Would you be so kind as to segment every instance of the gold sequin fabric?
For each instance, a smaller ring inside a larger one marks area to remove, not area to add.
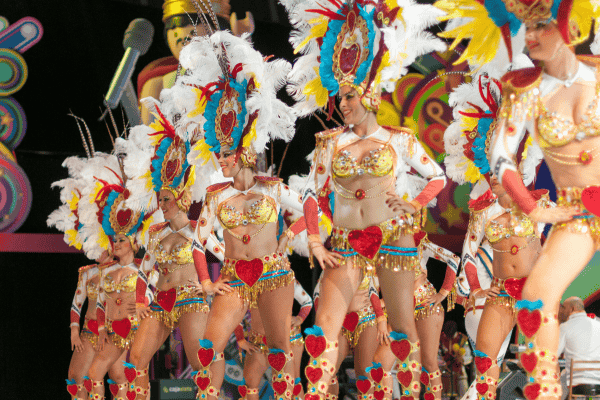
[[[485,236],[491,244],[496,243],[506,238],[509,238],[513,236],[526,237],[536,236],[535,233],[534,224],[526,214],[522,213],[511,213],[510,224],[506,226],[494,219],[487,222],[485,229]]]
[[[363,255],[357,253],[353,248],[349,240],[349,234],[356,229],[338,227],[334,226],[332,230],[331,241],[332,249],[344,256],[345,262],[352,261],[353,268],[361,268],[366,275],[374,275],[376,266],[381,266],[396,271],[404,271],[408,270],[415,271],[421,268],[417,248],[407,248],[415,251],[396,251],[393,249],[404,249],[387,245],[403,236],[413,235],[421,230],[421,225],[425,220],[421,211],[412,215],[408,214],[401,216],[392,218],[377,225],[382,231],[382,242],[380,248],[371,260]]]
[[[107,332],[113,343],[117,347],[122,350],[126,350],[130,349],[133,343],[134,338],[138,328],[139,323],[136,314],[128,317],[131,324],[131,328],[129,332],[125,338],[116,333],[113,329],[113,323],[118,322],[107,318],[106,321],[106,326]]]
[[[346,315],[346,319],[352,318],[351,314],[356,313],[358,317],[358,321],[354,329],[355,330],[350,330],[343,326],[342,329],[342,333],[348,341],[350,347],[355,348],[358,344],[361,335],[367,327],[377,325],[376,316],[371,305],[358,311],[349,313]]]
[[[486,299],[486,304],[493,304],[498,305],[509,308],[515,313],[515,307],[517,300],[509,295],[506,291],[504,285],[506,280],[511,278],[502,279],[494,277],[491,284],[490,288],[495,287],[499,289],[499,294],[495,297],[491,297]]]
[[[281,253],[274,253],[274,254],[251,260],[242,260],[226,258],[220,273],[234,279],[229,282],[229,286],[234,288],[239,297],[252,308],[257,308],[257,299],[261,293],[289,285],[294,282],[294,273],[290,268],[288,257]],[[260,275],[252,285],[249,285],[251,276],[256,272],[247,271],[247,268],[254,268],[259,262],[262,263],[262,271]]]
[[[170,252],[165,251],[161,242],[158,243],[154,252],[156,260],[159,264],[172,264],[174,263],[178,265],[190,264],[194,262],[192,254],[192,241],[185,241],[187,242],[182,242],[173,247]]]
[[[392,173],[394,161],[394,155],[390,146],[386,145],[382,146],[369,152],[369,155],[365,156],[360,162],[347,150],[342,150],[336,153],[332,160],[332,171],[335,177],[343,178],[347,178],[367,173],[374,176],[382,177]]]
[[[268,354],[269,350],[268,346],[266,344],[266,340],[265,336],[258,332],[254,330],[250,329],[248,333],[247,341],[255,346],[259,349],[258,352],[264,354]]]
[[[235,207],[224,204],[219,205],[218,215],[219,219],[225,228],[229,229],[233,229],[241,225],[247,225],[249,224],[260,225],[271,222],[277,221],[277,206],[272,198],[268,197],[264,197],[252,203],[247,213],[238,212]]]
[[[444,311],[441,305],[439,305],[434,308],[429,304],[425,304],[425,299],[436,294],[437,292],[434,286],[427,280],[427,281],[415,289],[414,294],[414,299],[415,309],[414,314],[416,320],[420,320],[425,318],[436,313],[443,312]]]
[[[123,278],[119,283],[115,283],[111,275],[106,275],[104,279],[104,292],[109,293],[120,291],[128,293],[135,292],[137,283],[138,273],[133,271],[132,273]]]
[[[98,340],[98,335],[97,335],[93,332],[91,330],[88,325],[90,319],[86,317],[84,323],[82,330],[81,329],[80,337],[82,340],[86,340],[91,343],[94,347],[95,348],[97,344]]]
[[[194,313],[198,312],[207,313],[209,312],[209,307],[204,296],[199,296],[194,294],[195,287],[191,285],[184,285],[176,288],[176,300],[172,310],[168,312],[161,307],[155,300],[150,306],[151,310],[151,317],[156,319],[172,330],[176,327],[181,317],[188,313]],[[156,300],[162,291],[158,289],[155,298]]]
[[[304,343],[304,339],[301,332],[301,326],[296,326],[292,328],[290,332],[290,342],[292,346],[302,345],[303,347]]]
[[[96,301],[98,294],[98,283],[96,282],[88,281],[86,287],[87,295],[89,303],[90,304],[94,304]]]
[[[580,210],[580,214],[576,215],[572,220],[565,222],[554,224],[550,233],[550,235],[556,230],[561,230],[565,229],[571,232],[590,235],[594,242],[596,249],[600,251],[600,217],[590,213],[586,210],[581,200],[581,195],[584,189],[575,187],[557,188],[557,206],[576,207]]]

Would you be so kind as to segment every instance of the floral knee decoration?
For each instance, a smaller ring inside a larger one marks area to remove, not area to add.
[[[519,300],[516,305],[517,311],[517,323],[520,330],[526,338],[526,349],[520,356],[520,361],[528,376],[528,383],[523,390],[525,397],[529,400],[535,400],[541,396],[550,396],[554,398],[560,398],[562,393],[561,387],[557,370],[557,354],[547,349],[539,349],[537,345],[537,335],[540,329],[543,325],[558,324],[557,315],[547,315],[542,311],[543,303],[541,299],[534,302],[526,300]]]
[[[135,365],[130,363],[124,362],[124,371],[128,384],[128,390],[126,394],[128,400],[135,400],[136,396],[140,395],[146,397],[148,394],[148,387],[144,387],[138,386],[135,382],[137,378],[148,375],[148,369],[142,370],[138,370]]]
[[[197,398],[206,400],[208,396],[219,397],[219,391],[215,387],[211,385],[211,377],[210,366],[213,362],[225,359],[223,353],[215,353],[212,341],[205,339],[199,340],[200,348],[198,351],[198,357],[201,367],[199,371],[195,371],[192,373],[192,377],[198,387],[198,393]]]
[[[305,400],[322,400],[326,398],[329,380],[324,375],[328,373],[330,377],[334,375],[336,370],[335,365],[335,360],[330,360],[324,356],[327,353],[337,350],[338,346],[338,341],[328,341],[320,327],[316,325],[305,330],[307,336],[305,340],[305,348],[310,357],[309,362],[305,369],[305,373],[308,380],[307,392],[305,396]]]

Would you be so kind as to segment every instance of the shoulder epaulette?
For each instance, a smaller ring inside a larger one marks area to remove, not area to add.
[[[315,136],[317,141],[322,140],[326,140],[331,138],[343,132],[346,128],[345,126],[340,126],[342,127],[338,127],[324,131],[319,132],[315,134]]]
[[[536,87],[540,84],[542,77],[542,67],[531,67],[533,68],[528,68],[511,71],[505,74],[501,79],[503,90],[503,97],[512,94],[519,95]]]
[[[110,262],[104,264],[98,265],[98,269],[101,270],[105,269],[114,265],[118,263],[118,261],[114,260]]]
[[[165,228],[169,223],[170,222],[160,222],[162,223],[158,223],[151,226],[150,227],[148,231],[150,233],[154,233],[159,232]]]
[[[414,131],[409,128],[404,127],[386,126],[381,126],[385,129],[392,133],[399,134],[405,134],[414,135]]]
[[[496,197],[492,194],[491,190],[489,190],[483,194],[476,199],[470,200],[468,203],[469,210],[472,212],[481,212],[487,209],[495,203]]]
[[[141,265],[142,261],[142,259],[140,258],[134,258],[134,262],[138,268]]]
[[[600,56],[596,55],[576,55],[577,59],[582,62],[589,65],[596,67],[600,65]]]
[[[91,264],[89,265],[80,267],[78,270],[80,274],[88,270],[98,266],[98,264]]]
[[[226,182],[223,182],[212,185],[207,188],[207,196],[216,194],[230,187],[233,183],[230,181]]]
[[[277,177],[259,176],[255,176],[254,179],[259,182],[271,185],[277,184],[282,182],[283,181],[282,179]]]

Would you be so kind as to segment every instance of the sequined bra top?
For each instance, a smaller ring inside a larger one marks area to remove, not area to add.
[[[583,117],[583,121],[578,124],[556,112],[551,112],[545,107],[540,95],[539,102],[539,109],[540,111],[537,125],[539,134],[539,143],[541,148],[553,147],[557,147],[565,145],[576,139],[580,141],[588,137],[592,137],[600,135],[600,115],[597,114],[598,107],[600,100],[600,81],[596,85],[596,91],[595,96],[588,106]]]
[[[374,176],[383,177],[393,172],[393,151],[389,145],[382,145],[382,146],[369,152],[369,155],[364,157],[360,163],[347,149],[339,151],[333,156],[332,163],[332,170],[334,177],[344,178],[348,178],[367,173]]]
[[[518,215],[512,214],[509,225],[508,227],[494,219],[487,222],[485,229],[485,235],[489,242],[492,244],[496,243],[506,238],[510,238],[511,236],[526,237],[536,236],[534,224],[528,216],[523,213],[519,213]]]
[[[251,224],[260,225],[277,221],[277,206],[272,198],[265,196],[253,203],[250,207],[247,213],[238,212],[235,207],[224,204],[220,204],[218,212],[218,217],[222,225],[227,229],[233,229],[241,225],[246,225]]]
[[[96,282],[88,281],[86,286],[87,296],[90,302],[95,302],[97,298],[98,294],[98,283]]]
[[[156,261],[160,264],[172,264],[174,263],[180,265],[189,264],[194,262],[192,254],[192,241],[185,241],[187,242],[182,242],[176,245],[168,252],[166,251],[161,243],[158,244],[155,253]]]
[[[129,293],[134,291],[135,293],[138,276],[138,272],[133,272],[123,278],[119,283],[115,283],[111,275],[106,275],[104,279],[104,292],[109,293],[120,291]]]

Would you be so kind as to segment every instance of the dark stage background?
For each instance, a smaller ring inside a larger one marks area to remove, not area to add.
[[[145,1],[148,6],[141,6],[132,1],[84,0],[0,0],[0,14],[12,22],[26,16],[36,17],[42,24],[45,31],[42,40],[23,55],[30,71],[26,85],[13,96],[23,107],[28,118],[28,130],[16,152],[17,162],[26,172],[32,185],[33,197],[32,211],[18,233],[57,233],[46,226],[47,215],[59,205],[58,191],[49,189],[52,182],[66,177],[66,170],[60,165],[67,156],[84,154],[75,122],[66,114],[70,111],[86,120],[93,134],[96,150],[110,152],[111,146],[104,122],[98,122],[102,100],[124,51],[122,45],[123,35],[130,21],[140,17],[150,20],[155,28],[154,41],[147,54],[139,59],[135,76],[149,62],[170,54],[162,33],[160,0]],[[69,310],[77,279],[77,268],[90,262],[81,254],[0,253],[0,297],[3,308],[0,333],[0,399],[44,398],[51,399],[67,398],[65,383],[70,356]],[[264,54],[293,59],[291,46],[287,42],[289,27],[281,6],[274,12],[265,1],[231,0],[232,8],[242,18],[247,8],[252,10],[257,21],[253,39],[256,48]],[[297,132],[283,165],[281,176],[286,177],[293,173],[308,173],[308,164],[303,159],[314,147],[314,133],[322,129],[316,121],[301,120],[297,125]],[[305,259],[294,257],[292,265],[305,289],[313,288],[313,275]],[[274,150],[277,163],[286,145],[277,143]],[[432,278],[438,288],[443,278],[440,268],[439,279]],[[122,127],[120,113],[116,113],[118,124]],[[306,322],[312,325],[312,314]]]

